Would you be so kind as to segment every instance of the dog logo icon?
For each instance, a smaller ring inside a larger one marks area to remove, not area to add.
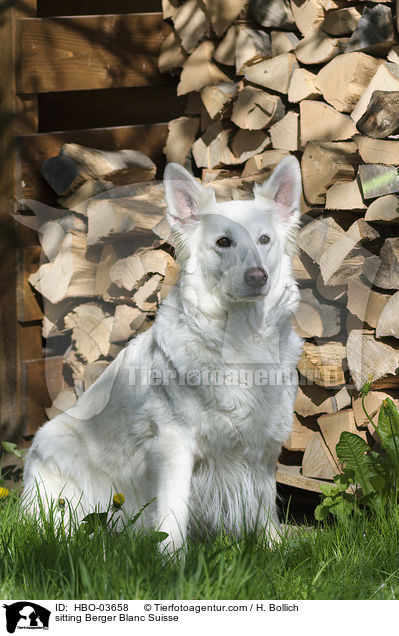
[[[17,628],[20,629],[48,629],[49,621],[51,612],[47,609],[39,605],[29,601],[21,601],[8,605],[4,604],[3,606],[6,611],[6,626],[8,633],[13,634]]]

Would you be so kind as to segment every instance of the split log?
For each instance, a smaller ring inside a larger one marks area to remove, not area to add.
[[[171,72],[183,66],[186,59],[187,59],[187,55],[182,48],[179,40],[175,32],[171,31],[164,40],[161,46],[160,54],[158,60],[158,66],[160,73],[166,73]]]
[[[271,56],[275,57],[282,54],[287,53],[294,51],[299,41],[298,37],[294,33],[290,32],[278,31],[271,31]]]
[[[77,396],[72,388],[67,388],[61,390],[56,396],[53,401],[51,407],[45,408],[46,415],[49,420],[53,418],[61,413],[63,413],[73,406],[76,402]]]
[[[291,8],[296,26],[301,32],[305,36],[309,33],[316,27],[322,23],[326,10],[330,10],[338,8],[338,4],[332,0],[291,0]]]
[[[299,420],[294,413],[293,423],[291,431],[288,439],[284,442],[283,447],[288,450],[295,451],[304,451],[312,436],[314,432],[314,430],[302,424],[300,420]]]
[[[358,176],[363,196],[366,199],[373,198],[387,194],[394,193],[399,191],[399,176],[396,168],[379,164],[359,165]]]
[[[143,245],[150,245],[157,240],[151,231],[165,216],[166,205],[162,187],[159,185],[143,194],[132,197],[108,198],[94,198],[88,203],[87,210],[88,223],[87,244],[90,246],[108,239],[117,239],[121,237],[125,239],[127,234],[134,232],[134,241],[139,246],[141,241]]]
[[[66,233],[60,245],[58,253],[52,262],[41,265],[38,270],[29,277],[29,282],[41,295],[52,303],[58,303],[66,298],[83,296],[88,297],[95,297],[96,261],[86,259],[86,252],[87,246],[86,237],[83,233]]]
[[[285,53],[269,59],[253,62],[248,62],[244,69],[245,78],[250,82],[281,93],[287,94],[290,81],[293,71],[298,67],[294,53]]]
[[[325,284],[342,284],[349,273],[347,270],[348,259],[356,246],[367,241],[371,241],[379,237],[379,233],[362,219],[357,219],[349,228],[346,232],[321,255],[320,260],[320,270]],[[345,269],[345,274],[342,273]]]
[[[169,294],[178,282],[180,273],[180,267],[176,261],[173,261],[173,263],[169,262],[166,267],[159,295],[161,301],[167,298]]]
[[[67,330],[63,321],[64,316],[71,310],[76,302],[74,299],[67,298],[56,303],[52,303],[45,298],[43,300],[42,337],[46,339],[64,334]]]
[[[321,69],[317,75],[316,85],[327,102],[339,111],[344,112],[351,112],[359,101],[382,62],[383,61],[362,53],[347,53],[338,56]]]
[[[332,11],[329,11],[321,24],[321,28],[329,35],[336,36],[342,36],[350,34],[354,31],[361,17],[361,14],[356,7],[346,7]]]
[[[232,66],[234,66],[235,62],[236,49],[237,43],[238,32],[238,28],[235,24],[228,29],[226,34],[217,47],[213,55],[214,59],[221,64]]]
[[[323,215],[304,226],[299,232],[297,242],[299,247],[314,261],[318,264],[324,252],[332,245],[344,235],[344,231],[332,216]]]
[[[399,222],[399,196],[391,194],[380,197],[371,203],[368,208],[365,217],[365,221],[375,221],[387,223],[398,224]]]
[[[235,157],[235,163],[243,163],[253,156],[262,151],[267,146],[270,144],[270,137],[262,131],[254,130],[239,130],[233,137],[231,143],[231,148],[233,152],[233,156]]]
[[[204,0],[206,11],[209,16],[214,30],[217,36],[222,35],[236,18],[237,18],[241,11],[247,3],[247,0]]]
[[[208,128],[202,136],[193,144],[192,151],[195,162],[198,167],[208,168],[212,169],[221,164],[228,165],[234,165],[242,163],[251,157],[262,151],[270,142],[270,138],[264,133],[260,131],[256,131],[240,130],[231,140],[232,134],[231,129],[224,128],[221,122],[217,121]]]
[[[303,64],[323,64],[327,62],[337,55],[342,53],[347,43],[347,38],[330,38],[320,27],[316,27],[299,42],[295,51],[296,56],[299,62]]]
[[[292,260],[292,265],[293,275],[296,281],[300,282],[306,282],[313,281],[317,273],[318,269],[316,265],[306,255],[302,253],[303,254],[295,254]]]
[[[297,397],[295,402],[294,409],[297,414],[304,417],[308,417],[323,414],[331,414],[339,411],[350,405],[351,401],[350,395],[346,387],[343,387],[334,393],[320,386],[315,385],[303,386],[299,385],[298,390]]]
[[[86,180],[108,180],[117,185],[122,185],[136,181],[144,181],[153,179],[156,171],[156,166],[147,155],[139,151],[126,149],[115,152],[110,152],[89,148],[73,143],[68,143],[63,145],[58,155],[44,161],[41,168],[42,175],[58,195],[63,195],[72,192]]]
[[[177,94],[181,96],[193,91],[199,91],[206,86],[218,84],[230,81],[230,78],[213,63],[212,59],[215,49],[214,43],[206,39],[193,51],[184,63],[180,77],[180,81],[177,87]]]
[[[96,272],[95,292],[97,296],[101,296],[106,301],[115,300],[115,295],[111,289],[113,283],[110,276],[110,271],[113,265],[119,261],[122,257],[116,252],[114,244],[107,244],[103,247]],[[117,296],[120,296],[119,291]]]
[[[389,374],[397,372],[399,365],[399,349],[382,342],[376,341],[373,333],[362,330],[352,330],[349,335],[346,347],[348,364],[349,369],[356,388],[359,390],[372,375],[373,381],[380,379]]]
[[[399,289],[399,238],[387,238],[381,248],[379,256],[372,256],[366,259],[363,270],[366,277],[372,284],[383,289]]]
[[[79,355],[88,363],[92,363],[101,357],[109,355],[110,337],[113,320],[113,316],[103,309],[100,305],[92,303],[87,303],[76,306],[71,312],[66,315],[64,320],[67,327],[72,330],[71,338]]]
[[[320,303],[311,289],[306,288],[301,290],[301,299],[293,321],[294,329],[302,338],[321,337],[331,337],[337,335],[340,331],[340,312],[339,308],[329,305]]]
[[[399,339],[399,292],[396,292],[387,302],[383,308],[379,317],[376,327],[376,334],[377,338],[385,336],[391,336]]]
[[[168,162],[175,162],[184,165],[189,154],[198,132],[200,123],[198,117],[192,117],[182,116],[169,122],[168,127],[168,135],[165,149],[164,150]]]
[[[313,99],[317,97],[321,94],[320,90],[316,87],[316,80],[317,76],[315,74],[304,68],[295,68],[291,77],[288,89],[288,98],[289,102],[294,103],[300,102],[301,100],[308,99]]]
[[[327,190],[326,197],[326,209],[333,210],[357,210],[355,211],[365,210],[367,207],[363,200],[362,195],[357,180],[344,183],[336,183]]]
[[[392,12],[390,8],[382,4],[379,4],[373,7],[365,7],[347,46],[347,51],[365,51],[381,56],[387,53],[395,41],[393,26]]]
[[[376,65],[379,67],[375,69],[374,74],[362,94],[351,114],[351,117],[356,124],[368,109],[368,108],[374,92],[379,91],[386,92],[399,91],[399,65],[387,62],[381,64],[381,60],[375,60]],[[380,120],[383,121],[383,115]]]
[[[242,177],[246,177],[250,175],[262,172],[265,176],[265,180],[283,158],[289,154],[287,151],[275,150],[267,150],[254,156],[246,161],[242,174]]]
[[[348,300],[347,307],[351,314],[357,317],[362,323],[366,323],[369,327],[376,328],[381,313],[390,297],[389,295],[384,294],[372,290],[370,285],[365,283],[359,278],[351,278],[348,283]]]
[[[300,133],[301,145],[305,146],[308,141],[337,141],[349,139],[357,133],[356,127],[350,117],[336,110],[335,108],[320,101],[308,100],[303,100],[300,104]]]
[[[64,358],[63,371],[63,375],[66,380],[67,384],[71,386],[78,397],[84,392],[84,371],[87,363],[78,355],[75,349],[71,345],[65,353],[63,357]]]
[[[181,3],[180,0],[162,0],[162,9],[163,17],[166,21],[169,18],[173,18]]]
[[[245,69],[245,65],[256,59],[263,58],[270,58],[272,54],[271,51],[271,42],[269,34],[268,34],[263,31],[251,29],[247,27],[240,26],[238,28],[236,44],[235,57],[236,75],[244,75]]]
[[[370,391],[364,398],[364,405],[368,414],[377,427],[378,421],[379,411],[384,400],[387,398],[393,399],[398,407],[398,400],[391,394],[380,391]],[[368,429],[371,435],[375,434],[375,428],[368,419],[364,411],[362,404],[362,398],[359,396],[352,398],[352,408],[357,428],[363,428]]]
[[[370,100],[366,109],[362,116],[358,119],[357,124],[360,131],[374,138],[381,139],[396,133],[399,128],[399,109],[398,105],[399,91],[392,91],[388,92],[381,90],[375,90],[371,95]],[[396,144],[399,142],[392,142],[386,141],[385,146],[390,143]]]
[[[114,184],[109,181],[98,180],[94,181],[86,181],[71,194],[63,197],[58,197],[58,203],[64,208],[75,210],[75,207],[81,204],[89,199],[114,188]]]
[[[146,318],[146,314],[136,307],[133,307],[129,305],[118,305],[115,310],[115,311],[110,338],[110,343],[126,343],[132,336],[142,325]]]
[[[334,143],[308,142],[305,147],[301,161],[304,195],[307,202],[311,205],[324,204],[326,196],[327,189],[337,181],[352,181],[356,175],[355,168],[359,162],[356,145],[352,142],[338,142]]]
[[[302,475],[308,477],[333,480],[333,477],[340,471],[334,463],[331,455],[320,433],[316,431],[311,438],[305,450],[302,461]]]
[[[98,379],[109,365],[109,361],[103,360],[98,360],[94,362],[87,365],[84,371],[83,379],[84,387],[85,391]]]
[[[118,260],[110,269],[109,275],[112,282],[119,287],[131,291],[141,285],[142,279],[154,274],[159,274],[162,279],[166,272],[168,266],[173,267],[175,263],[174,259],[164,250],[161,249],[157,250],[146,250],[123,259]]]
[[[289,110],[286,115],[276,123],[271,126],[269,131],[273,148],[288,151],[295,151],[299,150],[299,114]]]
[[[322,275],[319,273],[316,278],[316,287],[319,294],[324,298],[339,304],[346,304],[346,300],[347,284],[337,285],[325,285]]]
[[[367,258],[367,253],[364,248],[355,248],[344,258],[337,269],[328,280],[327,284],[333,286],[347,285],[351,278],[360,276],[364,268],[365,261],[372,256]]]
[[[213,86],[208,86],[202,89],[201,96],[202,101],[211,119],[215,119],[217,116],[221,117],[225,109],[226,105],[230,103],[237,93],[238,88],[236,83],[232,82],[226,82],[221,84]],[[194,138],[191,143],[190,148],[194,140]]]
[[[343,432],[355,433],[366,441],[367,437],[365,431],[357,428],[352,409],[346,409],[334,414],[321,415],[317,420],[324,440],[333,458],[335,464],[339,467],[339,460],[336,453],[336,447]]]
[[[208,19],[200,0],[186,0],[174,13],[173,18],[174,27],[175,31],[179,37],[182,47],[190,54],[206,34],[208,30]]]
[[[300,360],[298,364],[298,369],[303,376],[311,383],[326,387],[337,387],[345,384],[345,377],[344,373],[346,353],[343,343],[333,341],[320,345],[316,345],[309,342],[305,342]]]
[[[133,295],[132,299],[135,305],[143,312],[155,312],[157,311],[160,299],[159,293],[161,288],[163,277],[161,274],[153,274],[147,278],[147,279],[138,289]]]
[[[39,239],[44,254],[50,261],[54,259],[58,252],[61,243],[67,233],[70,232],[82,233],[86,231],[86,222],[79,216],[75,214],[65,214],[64,216],[54,220],[48,221],[38,227]]]
[[[250,11],[255,21],[258,24],[264,27],[274,27],[287,26],[293,24],[294,20],[289,4],[289,3],[283,0],[268,0],[268,2],[264,2],[264,0],[250,0]]]
[[[231,119],[239,128],[247,130],[259,130],[267,127],[279,120],[284,116],[285,110],[284,106],[279,96],[269,94],[266,92],[251,86],[246,86],[238,95],[233,108]]]
[[[393,140],[389,140],[375,139],[368,137],[357,135],[354,140],[359,150],[359,153],[362,159],[366,163],[392,165],[398,165],[399,147],[399,141]],[[399,109],[398,111],[398,126],[399,124]],[[397,95],[399,98],[399,93]]]

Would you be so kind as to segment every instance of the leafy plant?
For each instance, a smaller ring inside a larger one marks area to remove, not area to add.
[[[376,510],[387,505],[397,505],[398,501],[399,477],[399,412],[391,398],[385,398],[380,408],[377,426],[373,422],[365,407],[364,400],[370,389],[371,381],[371,376],[368,381],[360,391],[363,409],[368,419],[375,429],[379,439],[379,444],[373,450],[359,435],[344,431],[336,447],[337,455],[344,468],[343,472],[334,477],[335,484],[320,486],[324,497],[315,511],[315,518],[322,521],[330,514],[341,517],[360,513],[362,509]]]
[[[10,494],[8,489],[5,485],[6,480],[12,480],[17,483],[21,479],[23,470],[20,465],[14,464],[10,464],[3,468],[2,459],[0,456],[0,499],[5,499]],[[20,450],[15,443],[2,441],[1,446],[3,451],[13,454],[16,458],[23,461],[27,450]]]

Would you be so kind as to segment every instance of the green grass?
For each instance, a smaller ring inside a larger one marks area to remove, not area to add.
[[[0,503],[0,598],[7,599],[253,599],[399,599],[399,556],[398,552],[399,514],[395,509],[382,515],[320,526],[309,532],[299,528],[294,538],[284,538],[281,544],[270,550],[262,541],[249,534],[239,541],[222,534],[202,541],[191,542],[185,559],[173,560],[161,556],[157,546],[149,537],[133,535],[125,530],[119,533],[103,531],[100,525],[90,537],[81,527],[70,537],[57,530],[51,522],[39,524],[19,514],[17,497],[12,495]]]

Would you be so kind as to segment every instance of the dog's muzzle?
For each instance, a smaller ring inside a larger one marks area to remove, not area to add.
[[[259,290],[265,285],[268,279],[268,276],[264,269],[259,267],[252,267],[246,271],[244,275],[244,279],[248,286],[250,286],[252,289]]]

